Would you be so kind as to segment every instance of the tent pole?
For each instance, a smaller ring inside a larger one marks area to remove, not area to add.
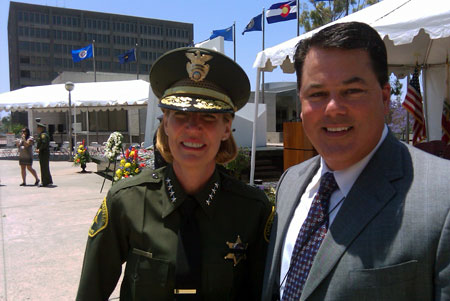
[[[96,135],[96,139],[98,143],[99,140],[98,125],[98,111],[95,111],[95,123]]]
[[[90,129],[89,128],[89,112],[90,111],[86,110],[86,142],[88,146],[90,144],[89,133]]]
[[[28,127],[30,131],[30,135],[33,136],[34,132],[34,128],[33,113],[33,109],[31,108],[29,109],[28,110],[28,115],[27,113],[28,121]]]
[[[131,123],[130,112],[127,108],[126,112],[127,112],[128,125],[128,129],[129,141],[131,147],[132,141]]]
[[[74,100],[74,120],[73,118],[74,122],[74,143],[75,153],[77,150],[77,132],[76,125],[77,121],[76,116],[77,115],[76,108],[76,104]]]
[[[252,138],[251,159],[250,181],[249,185],[254,185],[255,164],[256,150],[256,130],[258,114],[258,106],[259,96],[260,82],[261,68],[257,68],[256,84],[255,89],[255,99],[254,103],[255,105],[254,114],[253,127]]]

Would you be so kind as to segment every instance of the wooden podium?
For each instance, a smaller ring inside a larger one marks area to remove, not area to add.
[[[283,139],[284,149],[283,153],[284,161],[284,170],[294,165],[302,162],[318,154],[305,134],[301,122],[283,122]]]

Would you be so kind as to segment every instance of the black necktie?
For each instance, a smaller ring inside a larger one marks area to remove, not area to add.
[[[181,288],[192,289],[197,289],[197,295],[201,285],[201,241],[199,228],[195,216],[196,209],[199,205],[197,201],[189,195],[183,202],[179,208],[180,216],[180,224],[177,255],[176,274],[176,281],[175,285],[177,289]]]

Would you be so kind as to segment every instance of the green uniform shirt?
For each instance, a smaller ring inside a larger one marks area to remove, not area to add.
[[[37,147],[39,150],[39,156],[44,155],[48,156],[49,152],[49,146],[50,138],[47,132],[45,131],[44,131],[40,133],[37,138]]]
[[[132,178],[119,181],[112,187],[99,210],[90,229],[85,255],[77,300],[107,300],[114,289],[122,271],[122,264],[127,261],[120,294],[122,300],[182,300],[182,296],[174,295],[175,283],[175,268],[180,220],[180,213],[176,210],[187,196],[176,179],[171,165],[157,170],[144,169],[140,174]],[[230,177],[217,168],[203,190],[194,196],[199,203],[195,213],[201,234],[202,276],[201,296],[203,300],[259,300],[262,286],[267,243],[264,238],[264,229],[271,211],[271,206],[264,193],[260,190],[246,185]],[[240,242],[245,246],[244,257],[234,253],[233,244]]]

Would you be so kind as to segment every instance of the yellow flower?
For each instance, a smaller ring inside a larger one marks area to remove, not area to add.
[[[121,178],[122,174],[122,170],[121,169],[117,169],[116,172],[116,176],[119,178]]]
[[[135,153],[136,152],[132,151],[129,153],[129,157],[134,157]]]
[[[123,166],[125,165],[126,161],[127,160],[123,159],[120,161],[120,165]]]
[[[136,168],[135,171],[136,174],[139,173],[139,168]]]
[[[78,149],[78,153],[80,153],[80,154],[84,151],[82,149]]]
[[[127,168],[128,168],[132,165],[128,162],[127,162],[124,167]]]

